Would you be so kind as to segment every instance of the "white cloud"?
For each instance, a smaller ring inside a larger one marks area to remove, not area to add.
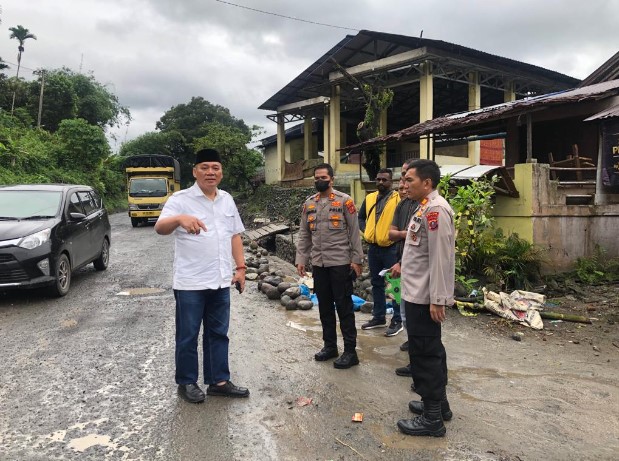
[[[268,114],[256,108],[261,104],[352,31],[310,24],[238,8],[213,0],[136,0],[132,1],[62,0],[4,0],[2,6],[0,33],[0,56],[6,61],[16,63],[17,41],[9,39],[9,26],[23,25],[39,38],[26,42],[21,75],[32,79],[32,69],[68,67],[74,70],[91,71],[99,82],[107,84],[131,111],[134,119],[130,127],[115,133],[121,141],[154,129],[155,123],[168,108],[198,96],[229,108],[232,114],[251,124],[264,125],[270,135],[275,132],[275,125],[264,117]],[[447,41],[548,68],[579,78],[586,76],[617,51],[615,19],[619,16],[619,2],[567,0],[531,0],[490,2],[483,0],[456,1],[428,0],[355,1],[351,0],[300,2],[276,0],[237,0],[239,4],[284,15],[333,25],[416,36]]]

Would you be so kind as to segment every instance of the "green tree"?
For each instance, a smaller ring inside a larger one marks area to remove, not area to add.
[[[17,59],[18,65],[16,75],[16,79],[19,80],[19,74],[21,63],[22,53],[25,51],[24,44],[27,39],[35,39],[36,41],[36,36],[27,29],[20,25],[16,27],[12,27],[8,29],[11,30],[10,39],[14,39],[18,40],[18,54]],[[11,108],[11,114],[13,113],[15,98],[15,91],[13,95],[13,100]]]
[[[117,97],[103,85],[96,81],[94,76],[77,73],[67,68],[45,71],[45,84],[43,101],[42,122],[43,127],[50,131],[56,131],[62,120],[68,119],[79,118],[86,120],[89,124],[98,126],[102,128],[118,126],[124,121],[130,121],[131,117],[128,109],[120,104]],[[27,109],[36,120],[38,114],[39,98],[43,75],[37,80],[29,83],[30,87]]]
[[[213,123],[218,123],[222,125],[235,127],[251,137],[251,131],[244,121],[231,115],[229,109],[222,106],[213,104],[201,97],[192,97],[188,104],[180,104],[167,111],[156,124],[156,128],[162,132],[177,131],[182,134],[188,144],[192,144],[195,139],[206,136],[208,126]]]
[[[222,162],[224,170],[224,177],[221,187],[237,191],[248,189],[255,191],[257,184],[253,181],[257,168],[263,165],[263,157],[261,153],[247,147],[251,140],[260,134],[260,127],[253,126],[249,134],[240,128],[215,122],[210,124],[206,128],[206,135],[194,141],[195,150],[205,147],[213,148],[219,151],[222,157]]]
[[[100,171],[103,160],[111,154],[110,148],[104,132],[102,128],[89,124],[85,119],[66,119],[61,122],[57,134],[59,141],[59,148],[57,162],[59,166],[68,169],[76,170],[95,175]]]

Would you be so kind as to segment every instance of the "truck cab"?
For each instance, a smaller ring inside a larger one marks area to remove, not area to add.
[[[160,215],[163,207],[169,196],[180,189],[180,166],[178,161],[170,156],[160,155],[140,155],[127,158],[124,163],[127,180],[128,204],[128,213],[133,227],[137,227],[141,223],[146,223],[151,219],[156,220]]]

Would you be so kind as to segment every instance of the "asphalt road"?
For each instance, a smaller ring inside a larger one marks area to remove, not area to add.
[[[311,356],[322,346],[317,310],[287,312],[276,301],[269,301],[250,284],[243,295],[232,294],[231,365],[233,382],[251,388],[250,399],[208,398],[203,405],[190,405],[177,398],[174,380],[174,302],[171,290],[173,239],[156,235],[152,226],[133,229],[125,213],[111,216],[113,235],[110,266],[104,273],[88,267],[75,274],[69,295],[53,300],[38,292],[15,292],[0,294],[0,460],[356,460],[536,460],[617,459],[619,448],[619,353],[611,350],[597,355],[585,348],[570,350],[552,340],[516,342],[507,337],[482,334],[469,320],[450,310],[444,333],[450,371],[449,395],[454,414],[445,438],[413,438],[398,433],[395,422],[410,415],[406,403],[417,396],[410,391],[410,379],[397,377],[392,371],[407,360],[399,348],[405,337],[384,338],[382,330],[359,331],[360,366],[347,370],[335,370],[330,363],[315,363]],[[365,414],[362,424],[350,421],[355,411]],[[298,406],[298,397],[312,398],[310,405]],[[368,314],[358,314],[357,325],[367,320]],[[293,269],[273,259],[273,265]]]

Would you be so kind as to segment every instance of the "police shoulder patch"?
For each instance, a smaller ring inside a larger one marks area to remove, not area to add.
[[[428,228],[432,231],[438,229],[438,221],[439,213],[438,211],[434,211],[432,212],[428,212],[426,215],[426,219],[428,224]]]
[[[356,213],[356,211],[357,211],[353,200],[352,199],[348,199],[345,203],[345,205],[349,213],[352,214]]]

